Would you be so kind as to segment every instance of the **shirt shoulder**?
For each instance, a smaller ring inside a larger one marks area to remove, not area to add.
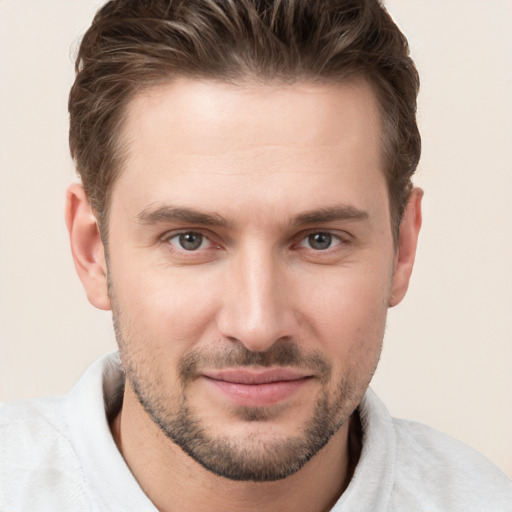
[[[395,478],[392,495],[392,503],[400,503],[401,508],[392,506],[390,510],[417,510],[467,512],[479,512],[483,510],[490,512],[512,511],[512,481],[496,466],[477,451],[445,434],[417,422],[395,419],[393,421],[396,434],[396,445]]]
[[[62,398],[56,398],[29,400],[0,404],[0,510],[41,511],[73,510],[79,512],[89,510],[84,491],[82,469],[78,458],[67,436],[67,429]]]

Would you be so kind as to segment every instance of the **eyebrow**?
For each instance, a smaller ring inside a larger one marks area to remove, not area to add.
[[[152,209],[149,207],[142,210],[136,217],[139,223],[145,225],[164,223],[182,222],[199,225],[221,227],[228,227],[233,224],[219,214],[203,212],[193,209],[182,207],[162,206]],[[367,212],[350,205],[338,205],[336,206],[312,210],[304,212],[298,215],[291,220],[290,225],[294,226],[338,221],[342,220],[355,221],[366,220],[369,216]]]
[[[350,205],[340,205],[336,206],[312,210],[304,212],[298,215],[291,221],[291,225],[299,225],[331,222],[343,220],[354,221],[359,221],[368,219],[369,215],[366,211],[362,210]]]
[[[202,212],[192,209],[180,207],[161,206],[154,209],[146,208],[141,211],[137,216],[137,221],[142,224],[147,225],[162,223],[183,222],[200,225],[226,227],[230,224],[225,218],[217,214]]]

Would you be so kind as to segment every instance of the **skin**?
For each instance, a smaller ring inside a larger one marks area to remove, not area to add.
[[[400,303],[408,287],[421,221],[421,190],[414,189],[401,223],[399,245],[394,247],[381,150],[381,120],[373,91],[363,81],[338,85],[227,84],[183,79],[149,89],[131,101],[123,136],[130,147],[124,168],[114,186],[109,217],[108,266],[95,219],[80,184],[69,187],[67,201],[67,221],[75,265],[93,306],[112,310],[127,379],[122,410],[112,424],[113,435],[129,467],[150,499],[161,511],[180,510],[328,510],[348,484],[356,454],[351,447],[351,415],[363,397],[379,359],[388,308]],[[227,457],[239,458],[256,468],[274,459],[293,459],[292,440],[305,441],[308,424],[322,416],[318,403],[333,434],[308,462],[296,465],[290,475],[258,481],[225,479],[187,455],[164,431],[185,411],[213,444],[220,446]],[[290,391],[279,382],[258,387],[217,384],[214,373],[227,367],[254,378],[269,369],[300,373]]]

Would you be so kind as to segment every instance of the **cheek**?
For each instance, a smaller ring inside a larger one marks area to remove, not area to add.
[[[335,373],[348,376],[353,371],[366,375],[372,373],[380,354],[387,313],[387,305],[391,275],[390,271],[391,263],[386,269],[381,263],[372,267],[366,266],[359,269],[339,268],[324,280],[315,280],[316,286],[310,289],[307,312],[308,323],[314,331],[314,336],[321,341],[323,350],[330,359]]]
[[[179,357],[196,344],[210,327],[216,310],[216,299],[213,293],[208,293],[216,288],[206,275],[192,278],[189,272],[185,272],[181,269],[174,269],[159,267],[151,268],[146,265],[140,268],[135,264],[131,264],[129,273],[123,273],[121,265],[111,273],[116,305],[122,324],[125,340],[143,340],[139,344],[156,353],[165,360]]]

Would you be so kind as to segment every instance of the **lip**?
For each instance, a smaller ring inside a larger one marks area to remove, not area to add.
[[[237,405],[251,407],[262,407],[275,405],[288,399],[299,392],[311,379],[312,375],[295,369],[281,368],[272,368],[268,369],[229,369],[206,371],[202,374],[206,383],[215,391]]]

